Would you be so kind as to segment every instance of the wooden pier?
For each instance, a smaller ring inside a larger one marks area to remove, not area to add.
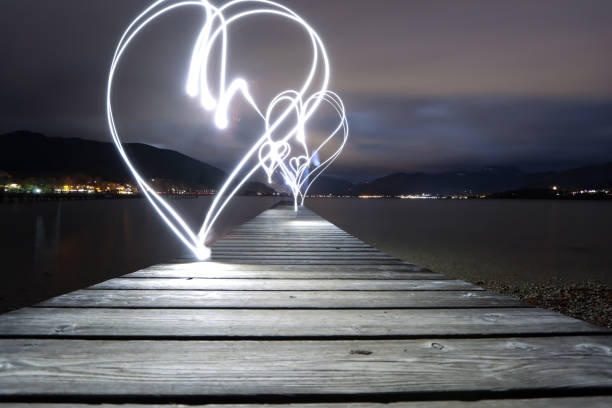
[[[181,404],[251,408],[263,406],[393,408],[449,407],[612,407],[612,333],[554,312],[535,308],[518,300],[482,290],[476,286],[397,260],[352,236],[306,209],[294,214],[291,208],[281,206],[268,210],[215,243],[211,262],[180,261],[151,267],[0,316],[0,407],[39,406],[142,406],[148,404],[165,407]]]

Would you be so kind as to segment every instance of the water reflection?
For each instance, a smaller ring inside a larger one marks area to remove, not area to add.
[[[79,201],[6,204],[0,205],[0,251],[2,282],[0,289],[0,311],[30,304],[63,293],[74,290],[154,264],[178,257],[191,256],[190,252],[178,241],[169,229],[141,198],[117,200]],[[272,205],[278,199],[266,197],[236,197],[220,219],[213,234],[218,237]],[[173,205],[183,214],[187,223],[197,230],[211,201],[210,196],[197,199],[173,200]]]

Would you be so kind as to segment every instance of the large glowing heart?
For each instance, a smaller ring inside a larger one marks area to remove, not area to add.
[[[231,199],[251,176],[261,168],[271,181],[273,174],[278,171],[290,184],[296,209],[298,201],[303,202],[309,188],[316,179],[338,156],[347,139],[348,129],[344,108],[339,97],[328,90],[329,78],[329,60],[324,46],[319,36],[306,21],[287,7],[269,0],[232,0],[218,7],[205,0],[156,0],[133,20],[122,36],[113,57],[107,87],[107,119],[111,135],[119,153],[132,173],[144,196],[182,242],[200,259],[207,258],[210,251],[206,246],[207,238],[216,220]],[[116,125],[111,102],[115,73],[118,65],[132,41],[142,29],[170,11],[182,7],[195,7],[202,10],[205,21],[193,49],[186,86],[188,96],[199,97],[203,109],[214,112],[215,125],[222,129],[228,126],[228,114],[232,100],[238,96],[242,96],[261,117],[265,124],[265,131],[248,150],[230,174],[217,193],[198,233],[193,232],[182,218],[166,200],[156,193],[136,169],[123,148]],[[303,83],[296,89],[283,91],[275,97],[265,111],[259,108],[250,94],[247,81],[241,78],[227,79],[227,33],[235,22],[256,15],[271,15],[289,20],[306,32],[312,45],[312,64],[309,72]],[[322,103],[329,103],[338,113],[340,124],[319,147],[309,150],[306,125]],[[310,166],[323,147],[338,135],[342,135],[340,146],[336,152],[310,172]],[[218,82],[214,88],[216,93],[209,87],[209,61],[214,49],[220,49]],[[272,139],[272,135],[280,131],[280,125],[291,118],[295,121],[295,127]],[[291,152],[290,141],[302,146],[304,151],[299,153]],[[277,117],[271,119],[271,113],[283,102],[285,107]],[[256,164],[250,164],[256,158]]]

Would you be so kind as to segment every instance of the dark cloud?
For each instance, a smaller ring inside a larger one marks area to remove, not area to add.
[[[332,62],[332,88],[342,94],[348,109],[352,137],[345,153],[331,171],[355,179],[401,170],[440,170],[488,165],[512,165],[532,169],[560,168],[612,159],[612,80],[612,2],[605,0],[522,0],[509,2],[504,0],[285,0],[313,24],[325,39]],[[125,26],[150,0],[3,0],[0,4],[0,48],[4,56],[0,69],[0,133],[23,127],[53,135],[108,140],[104,111],[105,81],[114,47]],[[120,129],[125,139],[172,148],[227,169],[239,157],[260,126],[246,105],[235,108],[231,129],[219,133],[210,124],[210,118],[182,93],[186,61],[202,15],[186,10],[175,13],[142,35],[119,71],[116,102]],[[231,37],[233,74],[248,76],[255,97],[263,104],[278,91],[295,86],[304,74],[308,58],[306,37],[285,23],[267,18],[238,27]],[[314,124],[317,132],[334,125],[334,118],[325,113]]]
[[[364,101],[352,111],[349,120],[351,124],[351,144],[346,148],[343,161],[348,171],[365,176],[370,172],[381,175],[390,171],[445,171],[459,168],[468,169],[494,165],[517,166],[526,170],[537,171],[553,168],[565,168],[610,160],[612,149],[612,102],[564,101],[545,99],[505,98],[435,98],[421,99],[391,98],[374,100],[364,97]]]

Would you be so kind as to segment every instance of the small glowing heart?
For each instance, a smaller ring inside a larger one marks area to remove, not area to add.
[[[133,175],[142,192],[152,206],[181,241],[201,260],[208,259],[210,251],[206,244],[214,224],[231,199],[249,179],[261,168],[271,183],[274,174],[279,174],[293,195],[295,210],[302,204],[312,184],[339,156],[348,138],[348,126],[344,106],[339,96],[328,89],[330,74],[329,62],[325,47],[319,36],[310,25],[290,9],[276,2],[265,0],[232,0],[218,7],[205,0],[159,0],[154,2],[133,20],[121,37],[113,57],[108,79],[106,99],[107,119],[111,135],[119,153]],[[185,91],[189,97],[198,98],[204,110],[212,112],[216,126],[222,130],[229,125],[228,115],[232,101],[238,96],[244,98],[265,123],[265,130],[238,163],[217,193],[198,233],[193,232],[183,219],[163,197],[157,194],[136,169],[123,148],[116,125],[111,101],[116,70],[131,42],[145,27],[172,10],[183,7],[195,7],[201,9],[205,18],[203,26],[195,42],[189,64]],[[249,91],[248,82],[242,78],[227,79],[227,66],[228,32],[236,21],[260,15],[274,16],[289,20],[307,33],[312,47],[312,63],[307,76],[298,89],[283,91],[275,97],[264,111],[258,107]],[[329,105],[338,116],[338,124],[319,146],[313,148],[309,144],[307,124],[323,103]],[[209,84],[209,64],[215,45],[219,46],[219,77],[213,92]],[[319,157],[323,148],[329,145],[332,140],[338,140],[338,148],[322,162]],[[272,138],[272,133],[278,133],[281,125],[291,120],[294,124],[279,137]],[[286,107],[272,120],[272,112],[281,105]],[[290,142],[299,147],[297,152],[292,152]],[[255,164],[249,164],[255,159]]]

